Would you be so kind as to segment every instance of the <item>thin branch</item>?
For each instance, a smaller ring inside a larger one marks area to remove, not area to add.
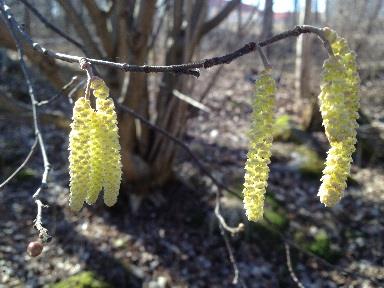
[[[218,188],[216,195],[216,199],[215,210],[214,210],[216,218],[218,219],[219,223],[222,227],[233,235],[238,233],[244,230],[244,226],[245,227],[243,223],[239,223],[237,227],[231,227],[228,225],[223,217],[220,212],[220,198],[222,193],[221,193],[219,189]]]
[[[342,274],[351,276],[355,278],[359,278],[368,280],[370,281],[379,287],[380,285],[376,279],[370,277],[357,272],[349,271],[342,268],[336,265],[334,265],[330,263],[321,257],[311,252],[304,249],[293,241],[288,238],[281,232],[273,227],[273,224],[266,218],[264,218],[264,221],[271,225],[264,226],[272,232],[277,234],[284,243],[289,245],[289,246],[294,248],[299,251],[303,254],[314,259],[322,264],[327,267]]]
[[[95,29],[99,37],[101,43],[105,51],[108,56],[111,56],[113,52],[113,42],[110,34],[107,27],[107,15],[104,11],[99,8],[97,2],[94,0],[84,0],[83,5],[87,8],[89,15],[92,20],[94,24]]]
[[[300,281],[296,275],[293,269],[291,260],[290,251],[290,246],[286,243],[284,243],[286,255],[287,266],[291,277],[292,279],[296,284],[299,288],[305,288],[305,287]]]
[[[65,39],[77,47],[85,54],[87,54],[85,50],[83,45],[79,42],[64,32],[59,28],[53,24],[48,21],[35,7],[26,0],[17,0],[23,3],[26,7],[28,9],[48,28],[55,32],[57,34]]]
[[[225,232],[224,228],[220,223],[219,225],[219,229],[225,243],[226,248],[230,262],[232,265],[234,272],[234,277],[232,281],[232,284],[237,285],[240,280],[241,287],[245,288],[247,287],[240,277],[239,271],[236,260],[234,256],[234,254],[228,238]]]
[[[37,145],[38,141],[37,137],[36,137],[34,142],[30,149],[29,153],[28,154],[24,160],[20,165],[5,181],[0,184],[0,189],[2,188],[19,173],[28,162],[33,154]]]
[[[39,232],[39,238],[43,241],[41,242],[45,243],[49,242],[52,238],[48,233],[48,231],[42,224],[42,208],[47,208],[48,206],[43,204],[40,199],[36,199],[35,202],[37,206],[37,213],[36,217],[34,221],[34,226]]]
[[[92,64],[111,67],[112,68],[120,69],[126,72],[161,73],[167,72],[191,75],[199,77],[200,73],[198,69],[207,69],[214,66],[231,63],[234,60],[256,50],[258,46],[262,47],[267,46],[289,37],[296,37],[302,34],[309,33],[315,34],[321,39],[329,54],[332,55],[332,51],[322,29],[308,25],[301,25],[281,33],[275,35],[268,39],[258,42],[250,42],[239,49],[235,51],[225,55],[197,61],[190,63],[174,65],[162,65],[158,66],[148,65],[134,65],[126,63],[109,61],[97,59],[87,58],[87,61]],[[28,33],[23,30],[14,18],[10,11],[10,9],[7,5],[2,4],[3,8],[1,9],[3,14],[18,33],[22,35],[24,40],[35,50],[40,53],[49,57],[71,63],[78,63],[83,57],[66,54],[52,51],[33,41]]]
[[[97,44],[90,33],[89,28],[76,10],[74,6],[72,1],[64,0],[56,0],[64,10],[79,37],[81,38],[87,49],[89,49],[90,54],[94,56],[99,58],[103,56]]]
[[[257,48],[257,50],[262,60],[263,65],[265,69],[271,69],[272,67],[272,66],[269,61],[268,58],[259,45]]]
[[[203,24],[203,25],[200,31],[200,37],[204,36],[206,34],[212,30],[216,27],[242,2],[239,0],[232,0],[226,4],[226,6],[212,18]]]
[[[170,140],[174,142],[182,148],[191,158],[194,162],[204,174],[208,176],[215,185],[220,188],[225,190],[229,193],[237,197],[238,197],[237,193],[233,190],[229,188],[224,184],[214,177],[201,161],[191,150],[184,142],[172,135],[168,132],[162,128],[158,126],[153,124],[142,116],[130,108],[119,103],[115,102],[117,107],[124,112],[128,113],[134,117],[138,119],[143,123],[161,134],[165,136]]]
[[[47,188],[47,180],[50,169],[50,164],[48,159],[44,142],[40,129],[38,121],[37,110],[37,101],[36,101],[34,88],[32,84],[30,73],[28,69],[24,60],[24,50],[23,46],[20,41],[18,34],[18,27],[14,25],[12,21],[12,17],[6,11],[8,6],[4,4],[4,0],[0,0],[0,11],[9,30],[15,42],[18,53],[19,63],[28,87],[28,92],[30,96],[35,134],[38,141],[43,160],[44,170],[42,177],[41,183],[39,187],[32,197],[35,201],[38,211],[37,216],[35,220],[35,227],[38,229],[40,238],[44,241],[48,241],[51,237],[48,235],[47,230],[42,226],[41,221],[41,208],[43,205],[38,198],[41,191]]]
[[[35,105],[40,106],[41,106],[49,104],[53,102],[57,99],[63,96],[63,92],[64,92],[78,80],[78,76],[73,76],[70,81],[62,87],[60,92],[57,93],[57,94],[46,100],[43,100],[39,102]]]

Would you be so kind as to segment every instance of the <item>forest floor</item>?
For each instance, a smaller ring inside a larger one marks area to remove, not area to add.
[[[145,199],[136,213],[132,212],[130,202],[134,200],[123,195],[115,207],[107,208],[99,201],[95,206],[83,208],[80,213],[73,213],[68,208],[67,134],[51,125],[43,125],[43,132],[52,168],[48,189],[43,196],[49,207],[43,210],[44,223],[54,239],[46,246],[41,256],[33,259],[26,254],[26,245],[37,238],[33,225],[36,209],[31,197],[39,183],[42,172],[42,164],[39,152],[35,152],[30,162],[0,193],[0,287],[34,287],[49,286],[81,271],[90,271],[114,287],[232,287],[233,269],[214,214],[216,186],[196,168],[191,160],[181,150],[175,168],[177,180]],[[293,141],[289,134],[293,123],[299,123],[301,108],[293,102],[291,74],[279,74],[278,111],[281,120],[280,135],[274,145],[264,221],[259,224],[249,224],[245,218],[241,200],[225,193],[221,200],[223,215],[232,226],[244,222],[246,230],[233,236],[228,236],[240,274],[240,279],[249,287],[296,287],[288,271],[283,239],[296,243],[301,249],[290,247],[294,272],[306,287],[384,287],[384,179],[383,166],[373,163],[361,167],[353,166],[350,184],[341,203],[332,209],[324,208],[316,196],[320,181],[322,165],[327,144],[321,132],[305,135],[306,141]],[[253,92],[252,75],[245,69],[230,70],[227,65],[211,91],[202,102],[210,108],[210,114],[199,110],[189,123],[185,141],[216,177],[241,195],[247,146],[246,133],[251,112],[250,101]],[[30,123],[0,114],[0,179],[5,179],[24,158],[33,143],[33,130]],[[16,83],[1,79],[0,94],[11,93],[22,79],[15,78]],[[384,110],[382,100],[367,107],[377,114]],[[309,144],[317,143],[319,150],[313,149]],[[60,104],[69,112],[69,104]],[[203,77],[208,77],[209,73],[205,71]]]

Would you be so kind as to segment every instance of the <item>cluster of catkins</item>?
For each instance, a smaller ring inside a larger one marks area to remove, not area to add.
[[[326,206],[335,206],[343,196],[352,161],[352,154],[355,150],[357,124],[359,104],[359,90],[360,82],[357,70],[356,56],[349,48],[346,41],[329,28],[324,28],[323,32],[332,48],[333,55],[324,62],[322,75],[321,90],[319,97],[320,107],[326,134],[331,146],[326,161],[321,184],[318,194],[321,202]],[[271,69],[267,68],[261,74],[255,82],[255,97],[252,104],[253,111],[251,127],[249,136],[250,146],[247,157],[245,178],[243,191],[246,214],[250,221],[257,221],[263,218],[263,209],[269,171],[268,165],[270,161],[271,152],[274,105],[274,97],[276,86],[271,74]]]
[[[69,137],[69,147],[70,199],[69,204],[72,210],[78,211],[82,208],[84,201],[91,205],[95,203],[101,190],[104,189],[104,203],[108,206],[112,206],[116,203],[119,191],[121,179],[121,163],[120,148],[117,124],[117,118],[113,101],[109,96],[109,90],[104,81],[97,77],[92,77],[90,86],[96,99],[96,110],[91,108],[89,100],[84,97],[79,98],[75,103],[73,110],[73,120]]]

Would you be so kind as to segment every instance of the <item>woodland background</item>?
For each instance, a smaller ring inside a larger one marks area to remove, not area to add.
[[[31,197],[41,182],[43,164],[38,147],[26,166],[6,185],[0,189],[0,287],[257,287],[297,287],[288,268],[290,261],[295,274],[305,287],[382,287],[384,283],[384,166],[384,100],[383,96],[384,60],[384,4],[382,0],[356,1],[318,0],[292,1],[293,12],[279,12],[279,1],[233,1],[215,0],[158,0],[86,0],[82,1],[52,0],[8,0],[8,4],[16,19],[36,42],[54,51],[132,64],[171,65],[227,54],[251,41],[259,41],[300,24],[309,24],[320,27],[329,26],[345,38],[357,53],[362,83],[359,138],[348,188],[340,204],[332,209],[325,209],[316,196],[328,144],[324,135],[316,101],[319,90],[320,69],[327,52],[314,34],[285,39],[265,48],[273,68],[278,87],[273,151],[264,222],[256,224],[246,222],[241,199],[217,187],[213,181],[179,145],[123,110],[119,115],[120,137],[123,150],[124,178],[118,204],[108,209],[100,202],[75,214],[68,209],[68,134],[73,100],[84,93],[85,74],[78,66],[43,56],[25,45],[26,58],[38,102],[51,99],[38,107],[39,119],[51,167],[47,188],[40,196],[49,207],[43,209],[43,223],[53,237],[37,259],[26,255],[26,244],[37,239],[37,232],[33,227],[37,209]],[[105,66],[96,66],[97,72],[107,83],[114,99],[184,142],[213,177],[241,196],[254,80],[263,67],[258,55],[252,52],[228,64],[201,71],[200,78],[176,73],[128,73]],[[20,69],[14,42],[2,18],[0,24],[0,179],[5,180],[24,160],[34,142],[31,108],[26,82]],[[244,231],[223,238],[214,213],[217,192],[221,193],[221,213],[230,226],[245,223]],[[48,22],[53,24],[81,44],[76,46],[54,33],[31,12],[25,2],[39,11]],[[229,261],[227,243],[233,253],[239,272],[239,284],[233,285],[233,261]],[[61,88],[77,75],[67,90]],[[286,256],[287,246],[290,250],[289,262]]]

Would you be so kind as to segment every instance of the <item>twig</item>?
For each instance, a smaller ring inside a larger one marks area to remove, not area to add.
[[[36,137],[34,142],[28,154],[25,159],[21,164],[6,180],[0,184],[0,189],[2,188],[11,180],[19,173],[28,162],[33,154],[37,145],[38,141],[37,137]]]
[[[45,243],[49,242],[52,238],[48,233],[48,231],[42,224],[42,208],[47,208],[48,206],[43,204],[40,199],[36,199],[35,202],[37,206],[37,215],[34,221],[34,226],[39,232],[39,238],[43,241],[41,242]]]
[[[87,61],[92,64],[106,66],[113,68],[120,69],[126,72],[160,73],[168,72],[192,75],[196,77],[200,77],[200,73],[198,69],[207,69],[211,67],[224,64],[228,64],[234,60],[240,57],[250,53],[256,50],[258,46],[262,47],[267,46],[286,38],[291,37],[296,37],[302,34],[309,33],[316,34],[322,41],[329,54],[332,55],[332,50],[326,38],[322,29],[308,25],[301,25],[281,33],[275,35],[265,40],[258,42],[249,42],[241,48],[235,51],[225,55],[197,61],[196,62],[174,65],[164,65],[160,66],[148,65],[134,65],[126,63],[115,62],[98,59],[87,58]],[[17,32],[21,34],[26,42],[35,50],[40,53],[49,57],[71,63],[78,63],[83,57],[66,54],[52,51],[33,41],[28,33],[23,30],[14,18],[10,11],[10,8],[2,2],[2,12]]]
[[[203,173],[209,177],[216,186],[225,190],[229,193],[237,197],[239,197],[235,191],[229,188],[220,181],[213,176],[210,172],[195,154],[191,150],[184,142],[172,135],[168,132],[162,128],[158,126],[153,124],[142,116],[130,108],[119,103],[115,100],[115,105],[124,112],[128,113],[134,117],[138,119],[146,125],[165,136],[170,140],[174,142],[186,152],[200,169]]]
[[[60,92],[57,93],[57,94],[46,100],[43,100],[39,102],[35,105],[40,106],[41,106],[49,104],[53,102],[62,96],[64,91],[66,90],[71,86],[72,86],[73,83],[78,80],[78,76],[73,76],[70,81],[62,87]]]
[[[272,228],[273,227],[271,222],[266,218],[264,218],[264,221],[271,225],[265,226],[265,227],[272,232],[277,234],[284,243],[289,245],[289,246],[294,248],[299,251],[303,254],[314,259],[330,269],[337,271],[343,274],[352,276],[355,278],[359,278],[368,280],[375,284],[379,287],[380,285],[377,280],[370,277],[357,272],[354,272],[346,270],[338,266],[332,264],[327,261],[319,256],[311,252],[304,249],[297,244],[293,241],[289,239],[282,233],[276,229]]]
[[[67,96],[68,98],[69,103],[72,104],[73,104],[73,97],[75,93],[79,90],[81,86],[83,86],[86,81],[84,78],[83,80],[79,81],[75,86],[68,94]]]
[[[216,199],[215,210],[214,210],[216,218],[218,219],[219,223],[222,227],[233,235],[240,232],[244,230],[244,225],[243,223],[239,223],[237,227],[231,227],[228,225],[223,217],[220,212],[220,200],[221,194],[219,189],[218,188],[216,195]]]
[[[286,243],[284,243],[286,255],[287,266],[291,277],[292,279],[296,284],[299,288],[305,288],[305,287],[300,281],[296,275],[293,269],[291,259],[290,252],[290,248],[288,244]]]
[[[35,96],[35,92],[32,83],[29,71],[24,60],[24,49],[18,37],[18,28],[14,24],[13,19],[10,14],[6,12],[8,6],[4,4],[4,0],[0,0],[0,11],[9,30],[15,42],[18,53],[19,63],[28,87],[28,92],[30,96],[31,102],[33,121],[34,128],[36,137],[38,140],[39,145],[43,160],[44,170],[42,177],[41,183],[39,187],[32,197],[35,201],[38,211],[37,216],[35,220],[35,228],[39,231],[39,235],[41,239],[47,241],[51,238],[48,234],[47,230],[42,226],[41,215],[41,207],[44,206],[38,198],[41,191],[47,188],[47,180],[50,169],[50,164],[47,155],[44,142],[39,126],[37,112],[37,102]]]
[[[233,251],[228,238],[225,232],[224,228],[220,223],[219,225],[219,229],[225,243],[225,244],[229,259],[232,265],[234,272],[234,277],[232,281],[232,284],[236,285],[239,281],[243,288],[244,288],[248,287],[246,285],[239,276],[239,271],[236,260],[235,259]]]
[[[86,71],[87,75],[87,79],[85,93],[85,99],[89,99],[90,97],[90,92],[91,78],[93,75],[92,67],[90,63],[88,62],[86,58],[83,58],[79,61],[80,69]]]
[[[25,0],[17,0],[24,4],[28,10],[30,10],[46,27],[50,29],[60,36],[62,37],[77,47],[85,54],[86,54],[86,52],[83,45],[79,42],[64,32],[59,28],[53,24],[48,21],[35,7],[27,1]]]
[[[267,56],[265,54],[260,46],[259,47],[258,45],[257,50],[262,60],[263,65],[265,69],[271,69],[272,67],[272,66],[269,61]]]

